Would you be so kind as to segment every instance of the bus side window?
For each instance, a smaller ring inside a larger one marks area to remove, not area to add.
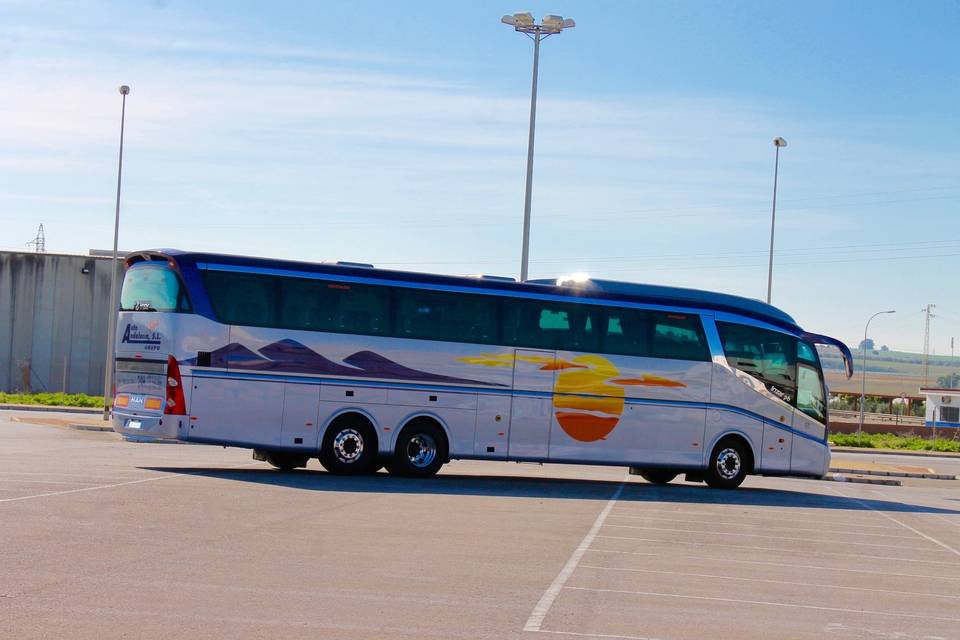
[[[647,357],[651,355],[650,338],[650,318],[648,312],[635,309],[619,308],[611,308],[606,310],[606,330],[604,338],[603,352],[608,353],[634,356]]]
[[[205,275],[205,284],[216,315],[223,322],[236,325],[259,326],[273,326],[276,322],[276,298],[277,290],[275,278],[257,275],[219,271],[207,271]]]
[[[599,347],[599,314],[595,306],[558,303],[550,301],[504,299],[504,343],[516,346],[547,349],[596,352]]]
[[[396,290],[396,335],[400,337],[465,342],[496,343],[497,317],[497,299],[491,296],[466,295],[415,289],[401,289]]]
[[[742,371],[763,382],[770,391],[786,402],[794,404],[796,400],[797,388],[797,364],[796,360],[797,346],[797,339],[786,334],[750,326],[724,322],[716,322],[728,363],[735,368]]]
[[[699,315],[668,312],[651,312],[653,324],[652,351],[653,357],[700,361],[707,361],[711,360],[709,350]]]

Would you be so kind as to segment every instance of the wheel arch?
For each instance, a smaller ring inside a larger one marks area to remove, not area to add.
[[[759,459],[757,449],[749,435],[743,431],[738,429],[728,429],[717,434],[706,448],[706,452],[705,468],[709,467],[714,450],[718,444],[726,440],[735,440],[743,443],[750,458],[749,463],[748,474],[755,474],[757,471],[757,462]]]
[[[439,427],[443,434],[446,441],[445,443],[448,459],[450,454],[450,447],[452,440],[450,430],[447,424],[441,417],[434,413],[429,411],[417,411],[400,420],[400,426],[396,431],[392,439],[391,445],[391,449],[395,448],[398,440],[405,430],[413,424],[419,421],[427,421]]]
[[[378,427],[378,422],[370,412],[356,407],[346,407],[338,410],[327,417],[318,433],[318,440],[316,446],[317,450],[321,449],[329,427],[339,420],[343,419],[352,414],[358,415],[364,419],[369,423],[374,437],[377,450],[379,450],[381,440]]]

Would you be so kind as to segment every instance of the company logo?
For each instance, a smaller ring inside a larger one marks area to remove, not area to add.
[[[158,331],[140,327],[136,324],[131,324],[127,323],[123,335],[121,339],[121,343],[150,346],[159,346],[161,343],[161,336]]]

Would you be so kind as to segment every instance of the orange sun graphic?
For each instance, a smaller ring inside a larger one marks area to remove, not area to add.
[[[512,353],[500,354],[483,354],[478,357],[464,357],[457,360],[468,364],[495,367],[513,367],[518,362],[540,365],[541,371],[555,371],[553,400],[554,416],[563,431],[573,439],[583,442],[592,442],[604,439],[612,432],[619,422],[624,410],[625,386],[673,387],[686,387],[685,383],[658,375],[643,374],[635,378],[619,378],[620,372],[610,360],[598,355],[583,355],[567,360],[545,356],[516,355]]]

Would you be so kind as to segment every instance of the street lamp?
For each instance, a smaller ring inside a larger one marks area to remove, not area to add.
[[[771,304],[772,284],[773,252],[774,246],[775,219],[779,155],[780,147],[787,147],[787,142],[783,137],[778,137],[773,140],[775,147],[775,169],[771,227],[769,256],[768,279],[767,296],[766,303]]]
[[[114,345],[118,306],[116,302],[116,291],[118,240],[122,168],[123,147],[125,116],[125,105],[126,97],[130,92],[130,87],[126,85],[121,85],[118,90],[122,97],[120,137],[115,213],[115,222],[112,257],[111,262],[111,280],[109,297],[108,324],[104,381],[104,396],[103,419],[108,420],[111,401]]]
[[[875,313],[868,320],[865,327],[864,338],[862,345],[863,349],[862,368],[862,375],[860,411],[857,435],[859,440],[863,428],[865,408],[865,382],[866,368],[867,346],[867,334],[870,323],[873,319],[879,315],[888,314],[892,314],[896,312],[895,310],[888,310]]]
[[[522,251],[520,281],[526,281],[528,274],[530,218],[531,212],[532,180],[536,110],[540,42],[551,35],[559,34],[565,29],[576,27],[574,19],[553,15],[545,15],[538,25],[532,14],[528,12],[502,16],[501,22],[530,37],[534,43],[534,50],[528,146],[523,229]]]

